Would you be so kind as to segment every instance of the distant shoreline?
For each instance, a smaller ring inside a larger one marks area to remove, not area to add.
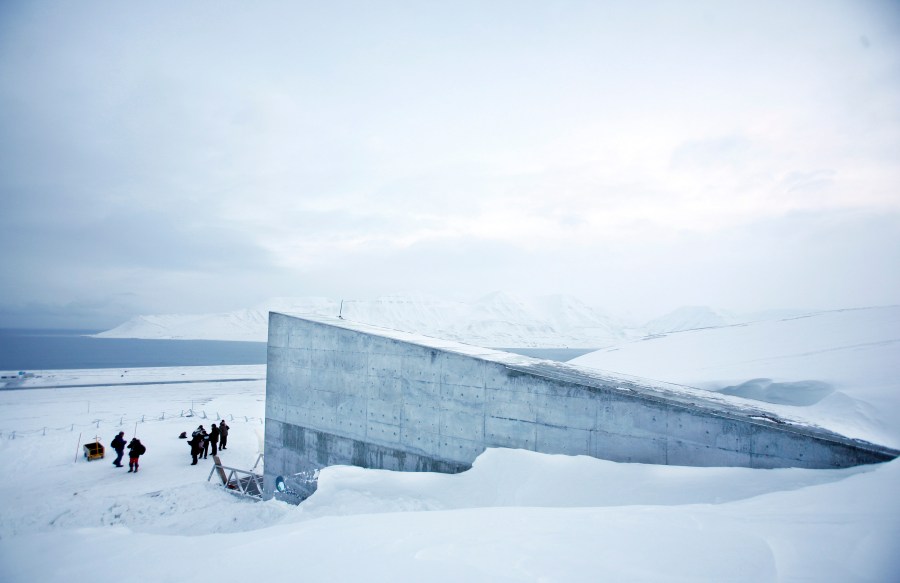
[[[0,370],[9,371],[121,368],[266,364],[267,346],[265,342],[222,340],[147,339],[127,338],[96,338],[90,330],[35,329],[0,329]],[[538,348],[528,347],[516,348],[504,347],[495,349],[531,357],[559,361],[568,361],[593,351],[593,348]]]
[[[0,331],[0,370],[13,371],[194,366],[239,365],[265,364],[267,354],[266,343],[241,341],[203,340],[111,339],[86,335],[87,330],[15,330],[5,329]]]

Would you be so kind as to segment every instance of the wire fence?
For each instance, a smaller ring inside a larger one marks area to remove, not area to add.
[[[88,428],[95,429],[114,427],[125,427],[137,424],[159,422],[175,419],[208,419],[216,421],[225,420],[229,423],[236,422],[264,424],[264,417],[228,414],[222,415],[216,410],[214,418],[204,410],[184,409],[179,411],[163,412],[152,414],[143,414],[136,416],[130,416],[122,415],[115,418],[97,418],[87,423],[72,423],[62,426],[46,426],[24,430],[18,429],[0,429],[0,439],[14,440],[23,438],[42,437],[54,433],[70,432],[74,433],[75,429],[83,430]]]

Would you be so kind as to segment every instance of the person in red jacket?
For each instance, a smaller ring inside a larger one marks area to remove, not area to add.
[[[133,472],[137,474],[139,457],[146,452],[146,447],[135,436],[128,445],[129,453],[129,473]]]

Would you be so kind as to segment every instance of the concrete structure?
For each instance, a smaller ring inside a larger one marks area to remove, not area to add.
[[[322,317],[304,318],[271,313],[269,325],[265,452],[265,495],[298,501],[314,491],[316,470],[336,463],[405,471],[463,472],[486,447],[522,448],[546,453],[581,454],[617,461],[700,466],[717,466],[834,468],[892,460],[899,452],[815,428],[801,426],[762,410],[742,405],[740,400],[695,389],[605,374],[583,368]]]

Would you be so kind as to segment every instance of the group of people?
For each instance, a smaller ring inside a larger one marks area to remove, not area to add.
[[[212,423],[209,433],[201,424],[192,434],[192,438],[188,443],[191,449],[192,462],[191,465],[196,465],[199,459],[206,459],[211,450],[212,455],[216,455],[218,451],[227,449],[227,440],[229,427],[223,419],[219,424]]]
[[[206,459],[211,450],[212,455],[216,455],[218,451],[227,449],[227,441],[229,426],[222,419],[218,425],[213,423],[208,433],[201,424],[192,434],[192,439],[187,443],[191,446],[192,465],[196,465],[201,457]],[[146,453],[146,448],[136,437],[126,444],[129,451],[129,473],[138,472],[140,456]],[[122,461],[126,447],[125,432],[121,431],[111,440],[111,446],[118,454],[112,464],[116,467],[123,467]]]
[[[129,452],[129,468],[128,473],[137,473],[139,466],[139,457],[146,452],[146,447],[142,444],[138,438],[134,437],[127,445]],[[111,445],[118,455],[112,464],[117,467],[123,467],[121,462],[124,454],[124,450],[126,446],[126,442],[124,436],[125,434],[123,430],[112,440]]]

